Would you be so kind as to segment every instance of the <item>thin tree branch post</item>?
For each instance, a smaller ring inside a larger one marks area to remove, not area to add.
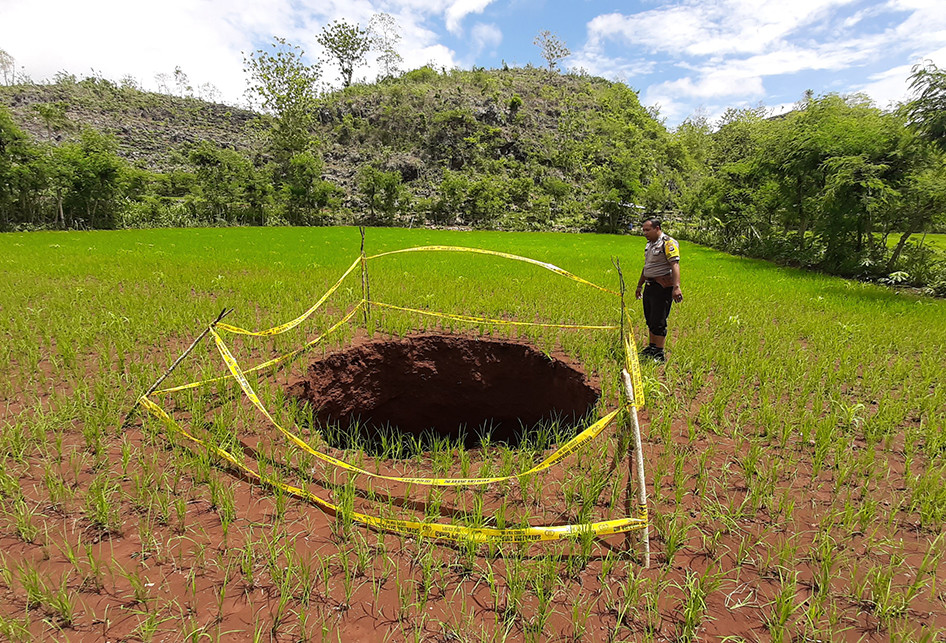
[[[620,302],[621,306],[620,313],[620,343],[622,352],[626,352],[626,348],[627,344],[625,340],[627,331],[625,323],[625,291],[626,287],[621,268],[619,258],[612,256],[612,264],[617,270],[619,281]],[[628,432],[627,421],[622,417],[619,422],[618,444],[613,457],[610,469],[612,472],[616,468],[622,455],[627,448],[628,442]]]
[[[360,252],[362,272],[362,286],[364,307],[363,312],[364,323],[367,331],[370,311],[370,287],[367,266],[367,259],[365,249],[365,228],[361,225],[359,229],[361,236],[361,247]]]
[[[147,391],[137,398],[134,404],[127,414],[121,425],[122,429],[126,428],[133,417],[139,406],[142,397],[147,397],[156,390],[161,384],[179,365],[194,349],[209,332],[215,326],[235,309],[230,309],[224,308],[217,317],[191,344],[151,386]]]
[[[645,525],[641,531],[644,550],[644,567],[649,569],[650,563],[649,528],[646,488],[641,435],[635,395],[630,375],[626,370],[622,370],[622,378],[628,398],[631,402],[630,407],[630,422],[633,435],[633,445],[628,453],[629,480],[632,475],[632,454],[637,470],[638,500],[638,517],[645,520]]]
[[[612,262],[618,274],[620,289],[620,309],[621,314],[620,325],[620,337],[622,345],[622,351],[625,344],[624,342],[627,330],[625,324],[626,308],[625,296],[626,290],[626,284],[624,280],[619,257],[612,257]]]

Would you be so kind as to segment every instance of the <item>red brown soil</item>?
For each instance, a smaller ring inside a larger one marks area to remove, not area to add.
[[[575,613],[588,610],[584,641],[679,641],[688,579],[709,569],[722,574],[722,584],[710,593],[697,637],[701,641],[767,641],[773,638],[767,625],[784,578],[796,584],[786,640],[807,640],[803,612],[816,590],[818,531],[848,508],[874,508],[858,532],[833,532],[838,553],[823,622],[833,622],[831,641],[918,640],[909,634],[894,636],[890,627],[946,629],[945,567],[940,560],[905,614],[892,625],[880,622],[869,592],[858,596],[852,583],[863,581],[870,568],[901,560],[892,585],[900,589],[912,581],[938,532],[923,526],[909,507],[901,505],[908,476],[916,476],[923,465],[898,436],[889,444],[852,443],[860,461],[883,463],[869,489],[831,462],[815,473],[810,460],[811,445],[793,434],[783,448],[774,440],[759,466],[774,472],[774,496],[759,509],[724,520],[719,509],[745,502],[750,490],[742,470],[749,438],[762,430],[745,426],[706,427],[696,420],[707,386],[692,403],[689,417],[661,423],[659,398],[641,413],[652,526],[653,567],[641,569],[638,546],[617,535],[595,541],[587,565],[573,565],[577,548],[571,543],[537,544],[499,551],[481,547],[470,556],[456,545],[377,533],[356,526],[346,533],[332,516],[300,501],[282,498],[216,463],[205,480],[196,465],[201,454],[169,437],[151,420],[120,432],[116,413],[98,452],[89,443],[77,414],[45,428],[44,440],[18,459],[7,453],[4,472],[14,480],[38,532],[28,543],[17,534],[13,493],[5,483],[3,506],[8,513],[0,526],[0,636],[14,640],[98,641],[181,640],[263,641],[421,641],[500,640],[576,641]],[[571,480],[586,473],[617,445],[613,428],[594,444],[526,484],[491,485],[482,495],[485,516],[495,516],[504,505],[543,524],[569,522],[576,507],[562,498]],[[370,512],[389,499],[420,518],[429,510],[444,521],[471,511],[478,495],[467,488],[443,492],[356,480],[356,510]],[[258,419],[237,428],[246,450],[278,455],[287,477],[302,478],[312,492],[336,503],[348,476],[304,462]],[[64,381],[61,375],[0,394],[1,422],[33,426],[10,411],[29,413],[34,395],[46,409],[67,402],[58,390],[84,390],[74,400],[94,410],[97,398],[77,381]],[[518,564],[534,578],[550,565],[556,579],[549,620],[537,637],[538,599],[531,584],[517,613],[493,601],[490,584],[509,595]],[[24,588],[24,572],[33,569],[48,588],[64,587],[76,604],[72,623],[65,623],[45,605],[29,601]],[[109,533],[91,523],[86,499],[93,481],[105,475],[116,485],[117,528]],[[620,600],[635,574],[658,594],[651,614],[639,598],[620,622]],[[379,471],[416,475],[431,471],[431,460],[422,457],[407,463],[378,462]],[[237,517],[226,530],[212,488],[229,489]],[[670,556],[671,515],[686,522],[680,550]],[[607,491],[594,502],[594,518],[621,516],[622,507],[608,507]],[[54,500],[46,483],[49,472],[62,476],[70,494]],[[498,450],[475,451],[470,472],[488,463],[498,469]],[[117,380],[107,394],[128,404],[132,395]],[[279,579],[290,565],[302,573],[283,591]],[[153,495],[181,502],[179,507],[141,504]],[[624,490],[624,466],[613,471],[617,488]],[[424,579],[427,558],[437,562],[428,585]],[[779,465],[786,455],[796,455],[792,468]],[[91,357],[86,372],[96,374],[98,359]],[[39,372],[58,373],[43,360]],[[794,510],[778,510],[783,498]],[[460,474],[456,462],[447,474]]]
[[[294,382],[287,390],[290,395],[310,405],[320,423],[360,424],[369,427],[393,426],[404,432],[416,434],[432,429],[438,434],[457,437],[465,430],[471,447],[481,426],[491,427],[493,441],[513,441],[523,428],[556,418],[570,423],[587,415],[594,407],[600,394],[582,372],[559,358],[547,355],[525,344],[515,342],[440,335],[421,335],[395,340],[375,341],[332,354],[310,364],[305,379]]]

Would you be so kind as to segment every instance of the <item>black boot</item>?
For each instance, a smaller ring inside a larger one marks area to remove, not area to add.
[[[643,358],[648,358],[652,357],[655,351],[659,350],[655,344],[651,343],[639,352],[639,356]]]

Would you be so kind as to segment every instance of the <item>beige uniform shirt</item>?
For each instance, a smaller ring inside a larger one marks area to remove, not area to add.
[[[645,261],[642,275],[645,279],[656,281],[666,287],[673,285],[670,277],[672,273],[671,262],[679,262],[680,258],[679,246],[676,240],[662,233],[660,237],[654,242],[648,242],[645,246]]]

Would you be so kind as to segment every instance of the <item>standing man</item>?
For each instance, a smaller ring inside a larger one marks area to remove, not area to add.
[[[644,316],[649,330],[649,345],[641,351],[641,355],[662,363],[665,359],[664,350],[667,331],[667,321],[673,302],[682,302],[683,297],[680,285],[679,248],[677,241],[662,232],[660,218],[651,217],[642,221],[642,231],[648,242],[645,247],[645,261],[636,291],[636,299],[643,299]]]

